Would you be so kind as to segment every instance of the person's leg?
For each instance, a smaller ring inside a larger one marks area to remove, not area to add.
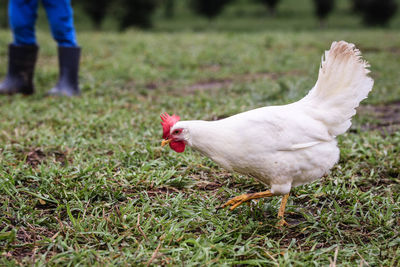
[[[67,47],[76,47],[78,46],[76,38],[76,34],[73,21],[73,11],[71,5],[71,0],[42,0],[42,2],[46,11],[51,30],[53,37],[57,42],[58,46]]]
[[[57,41],[58,45],[59,71],[59,80],[55,86],[47,93],[50,95],[64,95],[69,96],[78,95],[80,92],[78,78],[80,54],[81,50],[77,43],[76,34],[73,23],[73,12],[70,0],[42,0],[45,8],[50,25],[53,38]]]
[[[12,31],[14,39],[13,44],[21,46],[24,45],[36,45],[35,30],[35,24],[37,16],[38,0],[10,0],[8,8],[9,17],[9,21],[10,27]]]
[[[0,84],[0,94],[13,94],[17,93],[30,94],[34,93],[33,79],[34,69],[38,52],[38,47],[36,44],[34,24],[36,20],[38,1],[36,0],[10,0],[8,8],[10,25],[13,35],[13,43],[10,44],[8,50],[8,69],[6,77]]]

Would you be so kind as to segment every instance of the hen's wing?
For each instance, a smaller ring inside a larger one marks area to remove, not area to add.
[[[319,144],[322,142],[330,142],[335,138],[330,135],[327,128],[324,123],[314,119],[307,114],[308,108],[304,107],[298,102],[293,104],[281,106],[274,106],[256,109],[251,111],[239,114],[229,118],[231,124],[234,128],[235,133],[240,132],[242,136],[238,141],[244,142],[244,145],[249,146],[250,143],[253,143],[253,149],[260,146],[267,147],[272,150],[287,151],[302,149]]]

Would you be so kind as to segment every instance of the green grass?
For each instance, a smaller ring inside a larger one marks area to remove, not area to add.
[[[204,17],[194,16],[185,3],[189,1],[181,1],[177,0],[175,16],[171,18],[165,18],[160,8],[153,17],[155,31],[217,31],[250,32],[263,30],[278,31],[305,31],[321,29],[319,21],[315,15],[313,0],[280,0],[277,7],[275,16],[270,15],[266,7],[259,2],[252,0],[236,0],[227,5],[217,17],[210,21]],[[362,16],[352,12],[352,7],[351,0],[335,0],[335,5],[333,10],[327,17],[324,23],[324,29],[330,29],[353,30],[363,28]],[[398,12],[387,26],[391,29],[398,29],[400,25],[400,14]],[[112,19],[108,19],[104,26],[107,28],[112,28]],[[82,28],[88,26],[82,24]],[[400,1],[396,0],[399,5]]]
[[[78,35],[83,51],[81,74],[82,97],[76,98],[46,98],[45,93],[56,81],[58,72],[55,45],[48,33],[40,31],[38,36],[41,47],[35,78],[37,93],[29,97],[0,97],[0,265],[30,264],[69,265],[145,265],[150,262],[155,265],[214,266],[235,265],[326,266],[335,261],[338,266],[398,266],[400,262],[400,162],[400,134],[398,130],[390,131],[384,122],[389,119],[374,111],[377,106],[391,113],[392,123],[397,123],[400,88],[400,33],[380,30],[293,32],[263,31],[251,33],[148,33],[129,31],[123,34],[86,32]],[[331,41],[341,39],[356,42],[370,63],[375,85],[369,97],[355,118],[351,131],[340,137],[341,159],[330,175],[314,183],[293,189],[287,208],[287,220],[291,225],[283,230],[275,227],[280,197],[263,200],[249,207],[245,205],[232,212],[215,209],[225,201],[241,193],[265,190],[264,186],[247,177],[228,173],[203,156],[189,149],[181,155],[160,147],[162,133],[158,115],[165,111],[178,114],[184,119],[213,119],[266,105],[290,103],[302,97],[314,85],[322,52],[329,48]],[[0,77],[6,73],[6,46],[9,41],[9,32],[1,31],[0,36]]]
[[[327,17],[323,29],[314,13],[314,7],[313,0],[280,0],[276,12],[275,16],[271,16],[265,6],[254,0],[235,0],[225,6],[221,13],[212,20],[196,15],[189,7],[190,0],[175,0],[176,4],[173,18],[165,18],[164,11],[163,1],[159,1],[160,4],[152,16],[153,26],[152,31],[159,32],[230,32],[255,32],[268,30],[269,31],[307,31],[314,30],[318,31],[327,30],[346,30],[344,31],[365,29],[362,20],[362,16],[351,11],[352,7],[351,0],[335,0],[335,7]],[[80,32],[93,30],[94,28],[91,22],[82,9],[79,1],[71,1],[74,7],[75,21],[76,28]],[[114,31],[118,29],[118,25],[119,13],[111,8],[102,25],[102,29],[108,31]],[[38,24],[41,29],[48,30],[47,18],[43,7],[40,5],[38,20]],[[400,26],[400,12],[397,13],[387,26],[388,29],[396,31]],[[400,7],[400,0],[396,0],[396,1]]]

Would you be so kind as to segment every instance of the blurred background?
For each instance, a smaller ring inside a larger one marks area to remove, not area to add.
[[[399,6],[400,0],[117,0],[113,1],[105,0],[71,0],[75,13],[75,23],[78,31],[122,31],[132,28],[137,28],[154,31],[229,31],[290,30],[351,29],[358,29],[374,27],[379,27],[397,30],[400,26]],[[7,28],[7,1],[2,0],[0,7],[0,28]],[[47,20],[42,6],[39,11],[38,28],[47,28]]]

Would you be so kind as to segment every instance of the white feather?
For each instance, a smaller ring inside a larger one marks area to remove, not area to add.
[[[333,43],[330,50],[325,53],[325,58],[322,62],[317,83],[305,98],[292,104],[281,106],[265,107],[238,114],[222,120],[209,122],[205,121],[182,121],[177,123],[172,127],[171,132],[179,128],[183,129],[182,137],[188,145],[204,154],[228,170],[251,176],[271,186],[271,192],[275,194],[285,194],[289,192],[292,186],[298,186],[316,180],[329,172],[339,158],[339,151],[335,137],[339,134],[344,133],[350,126],[350,119],[355,113],[355,109],[372,88],[373,80],[368,77],[367,63],[361,60],[359,51],[351,44],[342,41]]]
[[[360,51],[352,44],[341,41],[332,43],[330,50],[325,52],[325,60],[323,60],[319,72],[319,76],[315,86],[302,101],[306,105],[311,106],[310,115],[326,124],[330,133],[335,136],[342,134],[351,126],[351,117],[356,114],[356,108],[362,100],[366,98],[373,86],[373,80],[367,76],[369,72],[368,68],[369,66],[367,62],[362,60]]]

